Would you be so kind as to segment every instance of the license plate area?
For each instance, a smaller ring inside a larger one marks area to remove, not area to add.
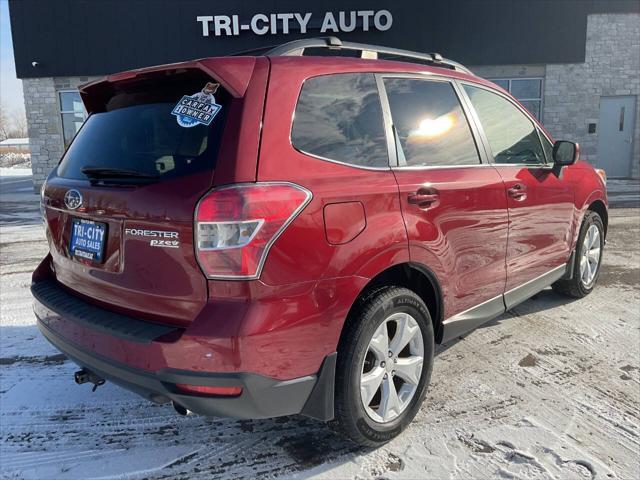
[[[104,250],[107,238],[107,223],[77,218],[72,218],[72,226],[70,243],[69,248],[70,255],[75,258],[86,260],[97,263],[102,263],[104,258]]]

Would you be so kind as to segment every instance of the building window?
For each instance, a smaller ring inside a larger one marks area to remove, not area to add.
[[[543,78],[513,78],[509,79],[492,79],[490,80],[510,93],[532,114],[539,120],[542,121],[542,104],[543,82]]]
[[[63,130],[63,135],[65,148],[67,148],[87,117],[87,114],[78,91],[76,90],[69,90],[67,91],[59,91],[59,99]]]

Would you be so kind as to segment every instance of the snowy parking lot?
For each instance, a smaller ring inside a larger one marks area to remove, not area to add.
[[[591,296],[576,302],[547,290],[472,333],[438,349],[430,391],[420,412],[405,434],[379,449],[358,449],[337,437],[322,423],[298,416],[259,421],[177,416],[170,406],[155,406],[109,383],[92,393],[89,385],[75,386],[72,375],[77,368],[43,339],[35,324],[29,289],[31,272],[47,251],[31,179],[24,171],[3,169],[0,179],[0,439],[0,478],[256,478],[269,477],[465,479],[507,478],[558,479],[628,479],[640,477],[640,209],[624,208],[610,210],[610,228],[600,283]]]

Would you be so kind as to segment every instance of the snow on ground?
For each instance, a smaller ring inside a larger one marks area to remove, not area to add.
[[[29,153],[19,152],[8,152],[6,153],[0,153],[0,167],[3,168],[9,167],[11,169],[19,168],[31,170],[31,156]]]
[[[356,478],[484,479],[488,478],[577,479],[639,478],[640,469],[640,211],[636,209],[613,209],[604,269],[597,290],[585,300],[572,301],[547,290],[468,336],[438,349],[430,390],[421,412],[404,434],[380,449],[359,449],[339,439],[321,423],[298,416],[259,421],[177,416],[169,406],[155,406],[109,383],[92,394],[89,386],[75,386],[71,376],[77,368],[44,341],[36,328],[29,293],[30,273],[47,250],[29,177],[0,177],[0,478],[203,478],[312,477],[329,479]]]
[[[13,176],[31,176],[32,172],[31,168],[13,167],[0,167],[0,177]]]

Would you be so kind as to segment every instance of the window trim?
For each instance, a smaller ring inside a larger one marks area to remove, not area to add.
[[[467,80],[457,80],[456,82],[460,84],[460,89],[473,113],[472,113],[474,120],[477,124],[491,164],[495,166],[514,166],[530,168],[552,168],[553,164],[548,163],[542,144],[542,140],[539,138],[545,159],[545,163],[497,163],[494,156],[484,128],[472,103],[464,88],[464,84],[476,88],[480,88],[497,95],[503,98],[525,115],[537,132],[538,136],[542,135],[553,145],[554,142],[547,136],[536,119],[524,108],[518,103],[513,101],[511,94],[507,94],[486,85]]]
[[[299,87],[298,92],[291,117],[290,126],[288,136],[289,144],[293,150],[304,155],[323,161],[354,168],[371,171],[379,171],[386,172],[390,171],[392,165],[391,150],[388,139],[388,135],[386,125],[384,105],[381,98],[381,94],[375,72],[365,71],[354,71],[344,72],[329,72],[311,76],[304,78]],[[305,83],[309,80],[320,77],[341,75],[344,74],[356,74],[373,75],[382,112],[383,127],[385,140],[387,147],[387,167],[375,167],[353,164],[321,156],[304,150],[294,145],[292,138],[292,134],[294,126],[296,112]]]
[[[544,102],[545,81],[545,77],[493,77],[487,79],[494,83],[497,81],[508,81],[508,87],[507,92],[515,98],[518,102],[525,101],[540,101],[540,117],[539,121],[542,122]],[[540,98],[524,98],[520,99],[515,97],[511,92],[511,82],[514,80],[540,80]]]
[[[388,123],[385,127],[387,131],[392,170],[425,170],[440,169],[473,168],[491,166],[487,156],[478,130],[471,117],[464,100],[461,96],[458,86],[455,79],[447,76],[428,73],[401,73],[390,72],[376,74],[376,77],[380,91],[380,98],[383,104],[383,116]],[[478,157],[478,163],[470,164],[446,165],[400,165],[398,160],[397,145],[395,137],[395,128],[392,117],[390,105],[384,83],[384,78],[398,78],[425,81],[448,83],[450,84],[465,116]]]

